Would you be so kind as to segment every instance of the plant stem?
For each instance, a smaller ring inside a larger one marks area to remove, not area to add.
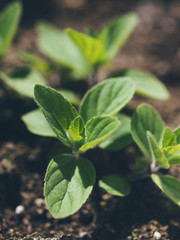
[[[88,79],[88,83],[90,89],[91,88],[97,83],[97,72],[94,68],[94,70],[91,75]]]

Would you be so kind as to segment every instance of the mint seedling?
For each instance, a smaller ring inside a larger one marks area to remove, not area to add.
[[[48,209],[55,218],[63,218],[72,214],[78,210],[87,199],[95,182],[95,171],[90,161],[79,157],[85,151],[94,148],[116,131],[120,124],[119,120],[114,115],[118,112],[129,102],[133,95],[135,90],[133,82],[126,77],[124,78],[115,78],[98,84],[87,92],[80,104],[80,108],[79,113],[62,94],[51,88],[36,84],[34,92],[36,101],[40,109],[24,115],[23,119],[30,131],[39,135],[55,137],[71,149],[72,154],[63,154],[53,157],[49,164],[46,175],[44,193]]]
[[[169,169],[171,165],[176,164],[180,164],[180,149],[179,132],[179,128],[174,131],[170,130],[167,126],[166,129],[164,123],[156,111],[150,105],[146,104],[141,104],[137,109],[132,118],[132,125],[131,123],[132,135],[134,140],[147,159],[151,160],[150,165],[150,174],[152,179],[159,188],[172,200],[176,203],[180,205],[180,196],[179,192],[180,186],[180,182],[175,178],[171,176],[167,175],[164,176],[158,171],[163,168]]]

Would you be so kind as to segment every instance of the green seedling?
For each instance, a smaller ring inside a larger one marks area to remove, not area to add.
[[[96,82],[96,71],[102,66],[111,66],[114,58],[118,53],[126,42],[137,25],[139,21],[138,15],[134,13],[130,13],[118,17],[103,27],[99,32],[95,32],[90,28],[86,31],[87,35],[69,28],[62,31],[47,23],[42,23],[38,24],[37,29],[39,37],[38,40],[38,46],[41,52],[48,57],[54,62],[54,67],[49,65],[46,61],[29,53],[23,52],[20,53],[20,57],[29,64],[34,66],[45,74],[51,73],[53,69],[61,68],[62,72],[69,74],[71,79],[87,79],[91,88]],[[111,77],[128,76],[132,78],[136,85],[136,93],[147,97],[165,100],[170,96],[164,84],[155,77],[143,71],[131,69],[122,70],[112,74]]]
[[[65,145],[71,149],[72,154],[61,154],[52,158],[48,167],[45,179],[44,193],[47,206],[54,218],[64,218],[76,212],[83,204],[87,199],[92,190],[95,180],[95,169],[90,161],[80,157],[86,151],[94,148],[116,131],[120,125],[121,116],[116,117],[116,115],[130,100],[133,96],[135,89],[134,83],[126,76],[121,78],[114,78],[100,83],[95,86],[86,93],[80,104],[79,113],[62,94],[51,88],[36,84],[34,92],[36,101],[40,109],[23,116],[23,119],[30,131],[36,134],[44,136],[55,137],[61,141]]]
[[[145,159],[141,158],[136,163],[137,174],[133,176],[130,180],[138,179],[146,177],[150,177],[157,186],[173,201],[180,206],[180,195],[179,191],[180,187],[180,183],[177,179],[172,176],[162,174],[161,169],[169,169],[171,165],[180,164],[180,127],[173,131],[170,128],[166,127],[164,123],[158,114],[153,107],[147,104],[141,104],[136,110],[132,117],[131,122],[131,130],[132,136],[134,140],[143,154]],[[124,179],[118,176],[111,176],[113,175],[104,177],[99,183],[100,187],[107,191],[109,193],[115,195],[120,196],[121,191],[129,190],[130,188],[123,189],[123,186],[125,186]]]

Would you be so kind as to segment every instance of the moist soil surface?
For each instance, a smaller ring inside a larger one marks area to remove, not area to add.
[[[58,143],[54,140],[36,136],[28,132],[20,119],[21,115],[36,107],[32,100],[17,98],[6,88],[6,93],[0,99],[0,107],[1,111],[0,120],[0,229],[0,239],[48,239],[57,238],[67,240],[87,239],[100,240],[132,240],[155,239],[155,232],[161,233],[161,239],[180,240],[180,208],[165,197],[149,178],[132,182],[132,191],[130,195],[124,198],[113,197],[100,190],[96,184],[93,191],[88,200],[77,213],[65,219],[53,219],[46,208],[43,195],[43,181],[47,165],[51,155],[51,151]],[[119,14],[131,11],[137,12],[140,17],[140,23],[127,43],[115,60],[110,71],[126,68],[136,68],[146,70],[154,74],[164,82],[169,90],[171,97],[168,101],[153,100],[135,96],[129,105],[129,109],[134,109],[142,102],[147,102],[153,105],[160,113],[165,123],[173,129],[180,125],[180,30],[180,1],[174,1],[87,1],[83,0],[73,1],[64,1],[53,1],[48,11],[49,1],[42,2],[42,11],[38,16],[36,9],[33,16],[33,6],[25,3],[23,20],[14,43],[3,62],[3,69],[14,66],[22,66],[22,62],[16,56],[17,50],[26,50],[40,54],[36,46],[37,34],[34,27],[39,15],[43,20],[49,20],[60,28],[71,27],[81,31],[88,25],[97,29],[113,17]],[[85,157],[92,161],[96,169],[98,179],[106,174],[113,174],[128,175],[131,171],[134,160],[139,154],[137,147],[133,144],[124,150],[110,153],[101,150],[89,151]],[[109,69],[102,68],[97,74],[99,82],[110,73]],[[170,168],[170,174],[180,179],[180,166],[175,166]],[[57,86],[61,81],[61,77],[55,76],[49,79],[51,86]],[[37,7],[40,12],[41,7]]]

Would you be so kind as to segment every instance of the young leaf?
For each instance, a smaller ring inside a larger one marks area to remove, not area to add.
[[[21,118],[25,124],[28,130],[32,133],[42,136],[53,137],[57,137],[57,136],[53,130],[44,116],[44,115],[40,109],[36,109],[23,115]]]
[[[169,168],[170,166],[170,165],[166,157],[159,147],[157,143],[152,134],[148,131],[147,130],[147,135],[149,142],[150,149],[151,153],[152,161],[154,161],[159,165],[164,168]]]
[[[175,133],[173,133],[171,129],[167,127],[166,128],[163,136],[162,145],[162,149],[170,146],[174,146],[176,143],[176,137]]]
[[[134,13],[129,13],[131,14],[126,14],[114,20],[104,27],[100,33],[98,37],[98,38],[104,45],[106,49],[109,59],[112,59],[118,52],[122,47],[127,40],[134,29],[137,25],[139,21],[138,15]]]
[[[176,136],[176,140],[177,144],[180,144],[180,127],[176,129],[175,130],[174,132]]]
[[[156,174],[152,174],[151,177],[154,182],[169,198],[177,204],[180,205],[180,190],[179,192],[180,186],[180,181],[179,181],[175,178],[171,176],[167,175],[163,176],[159,176]]]
[[[4,9],[2,13],[1,11],[0,18],[0,58],[5,55],[5,54],[8,50],[10,46],[16,32],[19,22],[22,11],[22,7],[20,2],[13,2]]]
[[[80,115],[84,118],[82,119],[86,122],[90,119],[95,116],[103,115],[110,116],[117,114],[130,100],[133,96],[135,89],[135,87],[133,83],[130,79],[125,77],[126,78],[116,78],[108,79],[105,81],[98,84],[87,92],[83,99],[81,103],[80,110]]]
[[[137,94],[151,98],[159,99],[162,100],[166,100],[169,98],[169,94],[167,89],[163,83],[154,76],[144,71],[140,70],[130,69],[125,69],[127,70],[122,70],[115,73],[110,76],[113,77],[130,77],[134,82],[136,86],[136,92]]]
[[[88,75],[90,71],[90,67],[88,62],[84,55],[83,55],[78,47],[71,39],[66,33],[60,31],[54,27],[49,24],[44,23],[40,23],[37,28],[39,35],[38,45],[41,51],[46,55],[57,63],[65,67],[67,67],[73,70],[83,77],[87,76]]]
[[[117,175],[108,175],[110,176],[103,177],[103,179],[99,181],[99,187],[106,191],[108,193],[112,195],[117,196],[123,197],[128,195],[130,193],[131,189],[130,185],[129,184],[126,180],[126,179]]]
[[[117,128],[120,124],[118,120],[114,117],[102,116],[97,116],[99,117],[94,117],[88,121],[85,127],[85,133],[86,137],[84,145],[81,146],[79,150],[83,152],[89,150],[87,149],[93,148],[97,145],[102,141],[112,134]]]
[[[54,218],[64,218],[74,213],[79,210],[79,209],[85,202],[89,196],[92,190],[92,188],[95,182],[95,171],[93,166],[88,160],[84,159],[77,159],[71,155],[65,154],[63,155],[59,155],[53,158],[49,164],[45,178],[45,184],[44,193],[46,201],[47,206],[51,213]]]
[[[40,85],[36,85],[34,90],[35,98],[38,104],[42,110],[46,118],[56,134],[59,139],[65,144],[69,146],[71,144],[68,137],[67,132],[72,121],[77,117],[77,113],[74,107],[58,92],[49,87],[45,87]]]
[[[170,146],[168,147],[163,149],[163,152],[171,165],[174,164],[180,164],[180,144],[174,146]]]
[[[0,72],[0,77],[6,85],[7,85],[19,94],[25,97],[33,98],[34,96],[34,87],[36,84],[40,84],[45,85],[47,84],[41,73],[34,69],[25,68],[21,68],[19,69],[15,69],[15,71],[9,75],[1,71]]]
[[[135,171],[136,173],[140,173],[147,172],[149,165],[149,163],[144,158],[140,157],[139,157],[135,159],[135,166],[134,164]]]
[[[102,64],[106,62],[107,60],[106,52],[101,42],[96,39],[81,33],[76,31],[72,29],[67,29],[66,32],[70,38],[71,38],[81,51],[86,57],[90,64],[94,66]]]
[[[83,144],[85,137],[85,130],[83,121],[81,117],[79,116],[77,117],[72,121],[68,130],[68,133],[72,142],[77,143],[81,143],[81,145]]]
[[[147,137],[147,131],[150,131],[154,137],[159,147],[164,131],[164,124],[162,120],[159,115],[153,107],[147,104],[140,104],[142,105],[138,106],[135,112],[132,117],[131,122],[131,133],[134,140],[140,149],[147,158],[151,157],[150,156],[150,152],[149,145]]]
[[[116,116],[119,121],[120,121],[120,125],[116,131],[110,135],[107,139],[100,143],[99,147],[105,149],[112,151],[117,151],[122,149],[132,143],[133,140],[132,139],[130,128],[130,117],[127,116],[123,114],[117,114]]]
[[[35,55],[31,53],[23,51],[19,51],[18,54],[19,58],[26,62],[27,63],[31,66],[32,66],[43,73],[44,74],[48,75],[52,73],[52,70],[50,64],[48,63],[43,59],[38,56]]]

